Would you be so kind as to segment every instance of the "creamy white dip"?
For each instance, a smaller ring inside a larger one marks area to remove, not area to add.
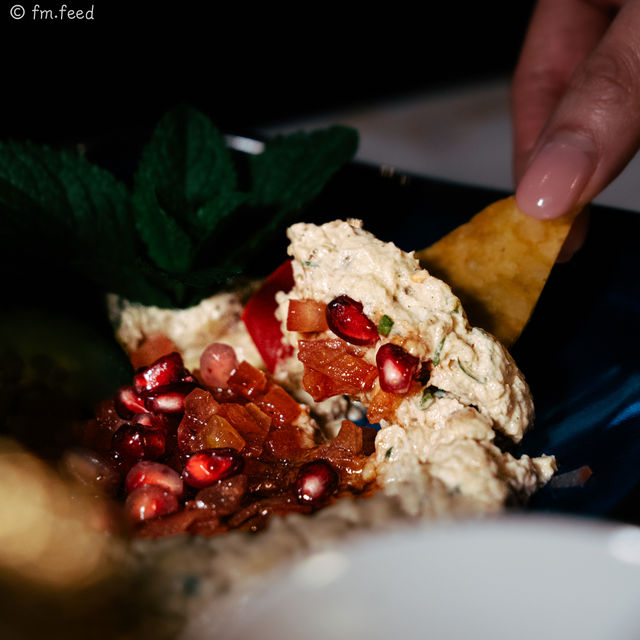
[[[285,330],[289,300],[310,298],[327,304],[339,295],[346,295],[362,303],[364,312],[376,325],[385,314],[393,320],[392,331],[374,346],[365,349],[364,359],[374,364],[377,349],[386,342],[396,342],[422,361],[431,360],[433,367],[428,384],[439,390],[435,396],[408,395],[402,401],[392,423],[383,421],[376,439],[374,462],[379,484],[385,493],[398,496],[409,511],[418,513],[435,481],[444,485],[451,496],[460,494],[473,500],[480,510],[497,511],[511,498],[525,498],[550,479],[555,470],[555,459],[550,456],[516,458],[500,449],[494,441],[497,432],[517,443],[533,421],[534,409],[528,385],[507,350],[491,335],[469,325],[459,300],[447,285],[422,269],[413,254],[404,252],[393,244],[381,241],[363,229],[360,220],[337,220],[320,226],[304,223],[295,224],[288,231],[295,283],[291,292],[278,294],[279,305],[276,315],[281,321],[286,338],[295,349],[301,335]],[[300,380],[301,366],[295,355],[278,371],[280,379]],[[377,382],[373,389],[356,397],[366,406],[379,389]],[[329,331],[318,338],[334,336]]]
[[[204,299],[196,305],[183,309],[162,308],[130,302],[111,293],[107,298],[109,316],[115,331],[116,337],[127,353],[133,353],[147,338],[163,335],[169,338],[176,346],[181,353],[186,367],[194,372],[200,367],[200,356],[206,347],[213,342],[223,342],[233,345],[239,360],[246,360],[256,367],[264,369],[264,364],[241,319],[244,293],[223,292]]]

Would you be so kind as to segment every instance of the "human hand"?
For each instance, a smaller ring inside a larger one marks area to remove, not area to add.
[[[609,184],[624,167],[640,147],[640,0],[538,0],[512,82],[512,112],[516,198],[519,208],[533,217],[546,219],[559,217],[575,206],[584,206]],[[586,214],[578,218],[563,250],[565,259],[580,246],[586,233]]]

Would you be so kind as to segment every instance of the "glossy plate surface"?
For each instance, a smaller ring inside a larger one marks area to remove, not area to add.
[[[365,537],[354,543],[325,550],[274,576],[266,587],[254,593],[227,618],[223,637],[228,640],[295,638],[368,640],[434,638],[451,640],[569,638],[630,640],[640,635],[640,615],[636,606],[640,589],[640,530],[634,526],[577,521],[547,515],[437,525],[400,530],[388,535]],[[184,640],[196,638],[201,631],[193,627],[184,635]]]

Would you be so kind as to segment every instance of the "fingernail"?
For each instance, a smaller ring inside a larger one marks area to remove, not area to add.
[[[589,140],[580,136],[566,134],[558,137],[545,144],[537,154],[519,182],[516,192],[516,201],[520,209],[532,217],[547,219],[559,217],[570,210],[577,204],[583,189],[593,173],[595,166],[595,149]]]

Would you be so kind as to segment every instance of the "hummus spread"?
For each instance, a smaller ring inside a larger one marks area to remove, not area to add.
[[[288,231],[295,283],[291,292],[278,294],[278,312],[285,336],[295,351],[301,334],[285,331],[289,299],[310,299],[326,303],[344,294],[360,302],[367,317],[377,325],[385,315],[393,321],[391,331],[375,345],[366,349],[363,358],[374,365],[376,350],[386,342],[395,342],[422,362],[430,362],[430,378],[420,393],[407,394],[400,403],[392,421],[381,420],[372,464],[383,492],[397,496],[409,512],[419,513],[434,485],[442,485],[450,496],[463,495],[483,511],[499,510],[510,500],[525,499],[548,480],[556,470],[553,456],[516,458],[496,445],[496,433],[517,444],[533,421],[534,409],[529,387],[507,350],[492,335],[470,326],[459,301],[448,286],[422,269],[415,257],[363,230],[360,220],[337,221],[318,226],[305,223],[294,224]],[[300,381],[303,369],[295,354],[276,373],[281,380]],[[355,397],[367,407],[379,389],[377,381],[374,388]],[[325,337],[336,336],[327,331]]]
[[[233,346],[239,359],[247,361],[259,368],[264,368],[264,363],[246,330],[241,320],[245,292],[223,292],[203,300],[197,305],[184,309],[168,309],[131,302],[109,293],[107,303],[110,321],[114,327],[116,338],[128,354],[132,353],[148,338],[163,335],[170,339],[181,353],[186,367],[191,370],[199,369],[201,353],[213,342],[225,342]]]

